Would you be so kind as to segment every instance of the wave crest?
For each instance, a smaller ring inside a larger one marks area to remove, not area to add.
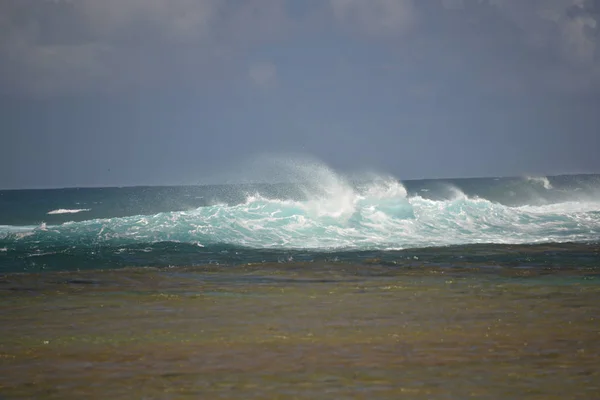
[[[78,213],[91,211],[91,209],[58,209],[50,211],[46,214],[50,215],[54,215],[71,214],[76,214]]]
[[[532,176],[527,176],[526,175],[525,180],[534,184],[542,186],[544,189],[549,190],[553,189],[553,187],[548,178],[544,176],[540,177]]]
[[[461,194],[445,200],[426,199],[420,196],[407,197],[403,184],[392,180],[381,180],[355,189],[341,182],[337,188],[317,192],[304,200],[285,200],[265,197],[258,193],[248,196],[246,202],[235,205],[215,205],[188,211],[161,213],[153,215],[83,221],[18,232],[10,229],[0,229],[0,247],[18,243],[29,243],[38,247],[46,245],[72,245],[81,246],[102,244],[119,245],[164,242],[196,243],[203,246],[218,245],[231,245],[262,249],[363,250],[380,250],[476,243],[523,243],[584,241],[597,240],[600,236],[600,202],[573,202],[536,206],[512,207]]]
[[[206,246],[227,245],[257,249],[364,250],[382,250],[478,243],[520,243],[596,241],[600,239],[600,203],[597,198],[529,204],[508,205],[467,194],[452,184],[441,183],[438,195],[430,197],[431,193],[424,189],[409,197],[403,184],[389,176],[370,176],[368,181],[356,184],[318,163],[286,163],[277,164],[275,170],[281,180],[294,182],[294,193],[303,193],[302,198],[256,192],[247,194],[244,201],[233,204],[214,203],[192,210],[93,220],[19,229],[0,225],[0,247],[29,247],[38,251],[51,247],[85,248],[101,245],[141,245],[160,242],[175,242]],[[526,178],[545,187],[551,186],[547,178]],[[76,213],[90,210],[58,209],[49,213]]]

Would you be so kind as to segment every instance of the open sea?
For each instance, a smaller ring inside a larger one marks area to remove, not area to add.
[[[466,399],[593,399],[600,391],[600,175],[397,181],[389,177],[373,176],[350,180],[322,167],[306,170],[295,183],[162,187],[84,188],[0,191],[0,399],[27,398],[268,399]]]

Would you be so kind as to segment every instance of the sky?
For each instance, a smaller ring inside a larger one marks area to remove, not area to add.
[[[0,0],[0,189],[84,186],[168,185],[233,182],[247,172],[248,160],[293,154],[315,158],[340,171],[378,171],[403,179],[454,177],[538,175],[600,172],[600,0]]]

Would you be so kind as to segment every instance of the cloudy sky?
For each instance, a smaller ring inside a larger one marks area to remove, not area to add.
[[[313,156],[342,171],[378,170],[401,178],[487,176],[600,172],[600,1],[593,0],[0,0],[0,188],[203,183],[234,180],[244,174],[246,159],[293,153]]]

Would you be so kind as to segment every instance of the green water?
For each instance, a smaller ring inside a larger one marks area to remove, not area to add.
[[[593,399],[600,393],[600,273],[593,270],[562,271],[557,270],[398,268],[371,265],[366,275],[362,265],[280,264],[225,268],[131,269],[75,273],[13,274],[0,276],[0,398],[5,399],[396,399]]]

